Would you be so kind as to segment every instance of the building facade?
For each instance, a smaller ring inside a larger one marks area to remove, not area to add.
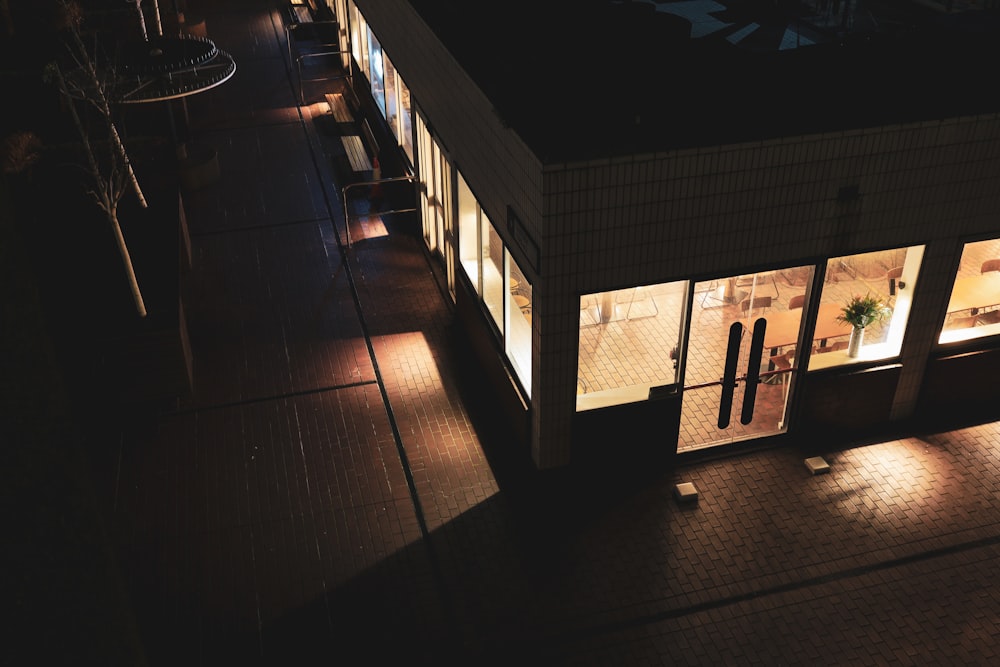
[[[663,124],[688,122],[692,116],[668,110],[685,105],[684,88],[664,97],[664,116],[649,117],[650,106],[596,105],[622,116],[587,116],[588,99],[622,94],[604,91],[598,73],[566,75],[556,99],[536,83],[578,64],[570,57],[528,70],[512,57],[510,81],[496,87],[480,65],[462,61],[462,55],[480,36],[474,27],[444,29],[434,18],[446,3],[399,0],[334,0],[355,91],[369,96],[415,174],[425,243],[445,271],[456,314],[475,345],[484,376],[495,386],[497,408],[507,414],[538,468],[556,468],[583,456],[627,457],[637,453],[701,453],[712,448],[779,444],[790,435],[819,443],[862,441],[927,426],[1000,418],[991,380],[1000,372],[1000,269],[989,260],[1000,260],[1000,108],[993,94],[932,88],[895,109],[880,105],[871,113],[846,113],[840,102],[810,122],[755,119],[742,105],[752,105],[752,88],[733,84],[712,101],[719,114],[664,133]],[[646,3],[659,14],[670,13],[667,32],[691,43],[716,32],[711,58],[743,58],[736,43],[755,32],[713,9],[678,20],[680,3]],[[849,33],[785,27],[773,49],[803,52],[796,72],[827,74],[844,64],[813,59],[823,35],[851,50]],[[839,319],[848,300],[859,295],[881,305],[881,317],[859,331]],[[543,29],[536,25],[510,46],[524,58]],[[828,23],[861,22],[861,7],[845,5]],[[787,93],[792,107],[801,86],[778,84],[761,94]],[[631,125],[612,142],[604,141],[607,124]],[[504,107],[510,89],[536,98]],[[550,120],[538,129],[525,120],[533,114]],[[935,95],[950,96],[949,104],[934,104]]]

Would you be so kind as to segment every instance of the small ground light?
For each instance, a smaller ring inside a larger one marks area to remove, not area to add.
[[[698,497],[698,492],[693,483],[685,482],[675,485],[674,491],[677,501],[683,503],[688,503],[697,501]]]
[[[820,456],[812,457],[804,459],[805,465],[812,475],[816,475],[829,472],[830,468],[829,464]]]

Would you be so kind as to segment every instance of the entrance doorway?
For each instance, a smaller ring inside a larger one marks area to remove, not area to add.
[[[685,356],[682,410],[678,444],[679,452],[724,445],[735,441],[774,435],[787,431],[785,418],[797,374],[795,350],[807,305],[804,298],[806,287],[812,279],[812,267],[805,266],[753,274],[728,276],[694,284],[689,314],[690,330]]]

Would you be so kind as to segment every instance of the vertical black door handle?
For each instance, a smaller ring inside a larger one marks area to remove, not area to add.
[[[719,408],[718,425],[720,429],[728,427],[731,418],[732,404],[736,383],[736,373],[743,330],[743,324],[735,321],[730,328],[726,359],[722,381],[722,390]]]
[[[744,425],[749,424],[753,418],[758,383],[767,322],[765,318],[758,318],[754,324],[747,370],[740,422]]]

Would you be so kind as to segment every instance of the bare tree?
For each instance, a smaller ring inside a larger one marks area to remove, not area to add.
[[[104,87],[89,52],[86,48],[80,35],[79,25],[82,20],[82,14],[78,4],[69,0],[59,0],[65,13],[63,26],[70,36],[68,47],[69,54],[79,71],[84,75],[81,81],[67,81],[67,90],[76,98],[92,104],[106,119],[110,129],[111,139],[119,152],[130,182],[142,207],[146,208],[147,204],[122,141],[113,120],[111,109]]]
[[[62,4],[66,14],[66,29],[70,35],[68,49],[74,67],[72,81],[67,77],[58,62],[51,63],[46,69],[47,78],[55,83],[67,103],[68,110],[83,147],[87,171],[91,181],[90,193],[111,224],[124,266],[136,309],[140,317],[145,317],[147,313],[118,216],[118,206],[121,198],[131,185],[145,208],[146,203],[113,120],[109,104],[95,66],[81,39],[79,31],[80,13],[74,3],[63,0]],[[78,102],[94,110],[105,126],[108,141],[100,143],[110,146],[105,160],[99,160],[86,125],[77,107]]]
[[[148,41],[148,36],[146,27],[145,18],[142,8],[142,0],[125,0],[130,4],[134,4],[137,12],[141,31],[144,40]],[[162,36],[162,24],[157,0],[153,0],[153,7],[154,23],[157,36]]]

